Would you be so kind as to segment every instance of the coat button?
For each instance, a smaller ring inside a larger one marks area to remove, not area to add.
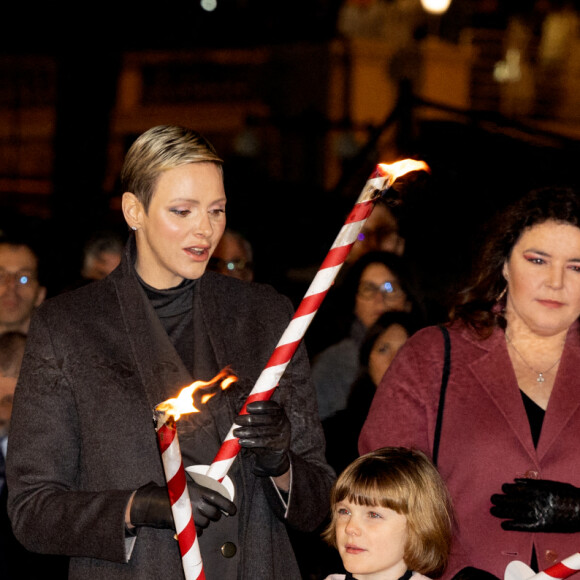
[[[225,542],[221,547],[221,551],[222,555],[226,558],[230,558],[234,556],[237,552],[237,548],[235,544],[231,542]]]
[[[551,563],[555,563],[558,559],[558,555],[555,551],[548,549],[550,550],[546,550],[545,555],[546,560]]]

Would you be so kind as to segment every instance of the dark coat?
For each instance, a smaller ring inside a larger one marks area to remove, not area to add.
[[[134,274],[128,251],[119,268],[105,279],[46,301],[33,317],[14,403],[8,458],[9,510],[16,536],[29,550],[71,555],[70,579],[177,578],[182,576],[181,562],[174,531],[140,528],[132,553],[127,562],[124,514],[131,491],[150,481],[165,483],[152,416],[153,407],[193,381],[176,352]],[[252,455],[240,454],[229,473],[236,487],[237,521],[237,579],[300,578],[285,526],[307,531],[315,528],[326,516],[333,473],[324,460],[324,442],[304,347],[299,348],[282,378],[273,398],[283,405],[292,425],[291,466],[291,487],[287,511],[271,479],[252,475]],[[178,432],[185,465],[210,463],[292,316],[291,303],[268,286],[245,283],[208,271],[194,286],[195,379],[206,380],[228,365],[240,380],[210,400],[200,413],[179,420]],[[212,578],[212,561],[220,556],[214,539],[220,523],[211,525],[200,539],[206,577]]]
[[[68,558],[61,556],[40,554],[28,551],[18,542],[14,536],[7,512],[7,489],[5,484],[0,491],[0,580],[7,580],[39,580],[47,578],[54,580],[66,580],[68,576]],[[0,457],[0,461],[4,461],[3,457]]]

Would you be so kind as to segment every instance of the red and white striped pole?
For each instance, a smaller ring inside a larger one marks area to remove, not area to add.
[[[556,579],[564,579],[580,571],[580,553],[576,553],[547,569],[537,574],[537,578],[542,578],[543,580]]]
[[[246,406],[251,402],[266,400],[270,398],[311,322],[344,263],[364,224],[371,213],[375,202],[394,182],[396,178],[411,171],[423,170],[428,171],[428,167],[424,162],[409,159],[390,164],[378,164],[363,189],[289,324],[244,404],[240,414],[247,414]],[[238,439],[232,434],[237,425],[233,424],[206,475],[220,481],[224,478],[240,450]]]
[[[184,573],[186,580],[205,580],[205,576],[198,539],[195,527],[192,508],[188,490],[185,471],[177,435],[176,422],[173,416],[162,411],[155,410],[155,414],[157,435],[168,489],[172,512],[175,524]]]
[[[517,561],[510,562],[506,568],[506,571],[504,576],[505,580],[562,580],[571,576],[580,571],[580,553],[575,553],[562,561],[538,573],[536,573],[526,565],[521,562]]]

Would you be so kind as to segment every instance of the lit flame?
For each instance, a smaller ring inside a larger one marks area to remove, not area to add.
[[[172,416],[176,422],[184,414],[195,413],[201,411],[194,404],[194,394],[200,389],[208,389],[215,386],[212,392],[202,394],[200,400],[203,405],[216,394],[219,388],[224,390],[237,380],[236,376],[229,374],[227,370],[223,370],[209,381],[196,381],[190,385],[183,388],[175,398],[171,398],[157,405],[156,410]]]
[[[400,177],[410,172],[422,170],[429,172],[430,170],[429,166],[423,161],[411,159],[405,159],[391,164],[381,163],[378,165],[379,171],[384,175],[389,175],[390,179],[389,184],[391,185]]]

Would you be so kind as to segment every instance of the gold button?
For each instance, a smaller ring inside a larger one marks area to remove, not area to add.
[[[234,543],[230,542],[225,542],[221,547],[221,551],[222,555],[226,558],[230,558],[234,556],[236,554],[237,550],[236,546]]]
[[[524,474],[524,478],[535,479],[539,479],[539,472],[534,470],[529,470]]]
[[[558,559],[558,553],[552,550],[546,550],[545,555],[546,560],[551,563],[555,563]]]

